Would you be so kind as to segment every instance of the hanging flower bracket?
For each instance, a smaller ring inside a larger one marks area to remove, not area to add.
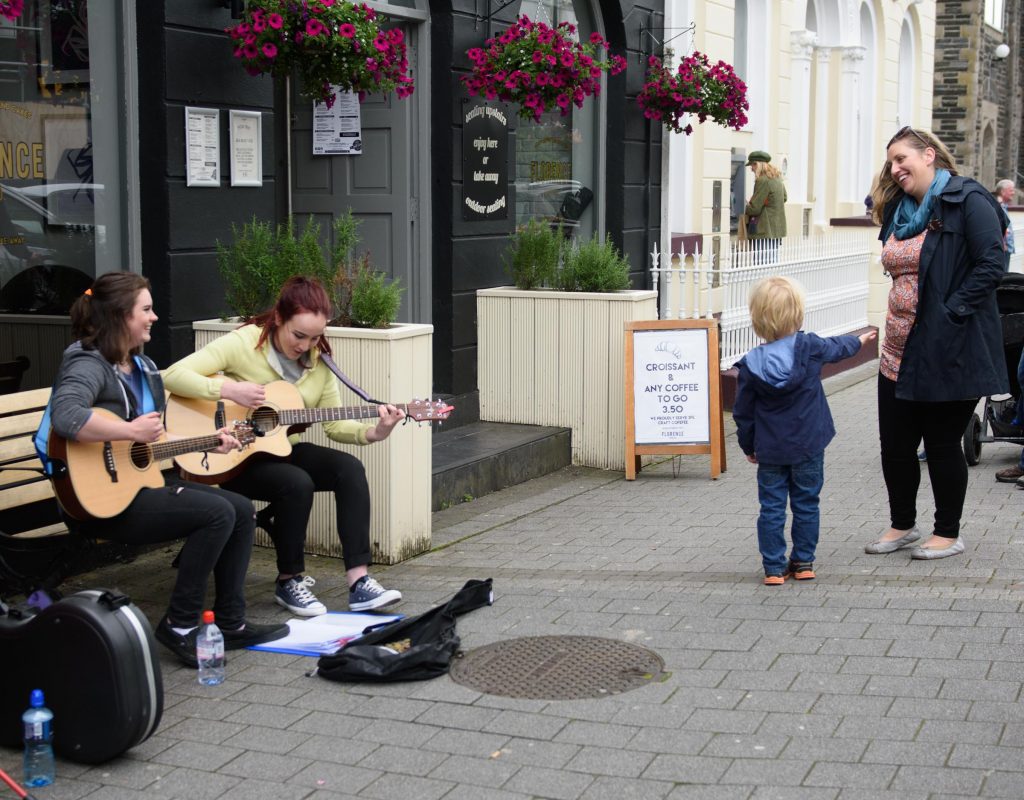
[[[409,75],[404,36],[399,28],[384,30],[375,11],[365,4],[357,5],[346,0],[251,0],[247,5],[240,23],[226,30],[234,47],[234,55],[250,75],[269,74],[278,78],[286,78],[294,72],[298,74],[302,93],[332,106],[335,98],[332,86],[359,93],[360,101],[368,93],[393,91],[401,98],[408,97],[414,90],[413,80]]]

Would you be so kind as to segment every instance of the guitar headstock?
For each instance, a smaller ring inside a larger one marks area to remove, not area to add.
[[[428,399],[424,400],[415,399],[408,403],[406,409],[407,417],[414,422],[440,422],[446,420],[456,408],[439,399],[432,401]]]

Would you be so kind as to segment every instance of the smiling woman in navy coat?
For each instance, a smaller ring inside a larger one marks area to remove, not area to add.
[[[887,146],[887,158],[872,195],[874,220],[881,223],[882,265],[892,279],[878,381],[878,408],[882,466],[890,505],[890,526],[865,548],[867,553],[889,553],[916,543],[922,536],[917,526],[916,498],[920,480],[920,462],[915,451],[923,438],[935,504],[933,535],[910,551],[912,559],[936,559],[963,553],[964,544],[959,532],[967,482],[967,466],[961,447],[961,438],[979,397],[1008,391],[995,289],[1003,273],[1003,232],[1008,220],[988,191],[976,181],[957,175],[952,154],[932,133],[907,126],[898,131]]]

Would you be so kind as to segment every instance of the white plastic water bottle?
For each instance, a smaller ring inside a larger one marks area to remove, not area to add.
[[[198,632],[197,641],[198,683],[205,685],[218,685],[224,681],[224,640],[223,635],[215,622],[214,611],[203,611],[202,624]]]
[[[42,690],[34,689],[30,696],[30,706],[22,715],[24,735],[24,782],[27,787],[38,787],[48,785],[54,782],[55,768],[52,741],[53,732],[52,728],[53,712],[44,706],[44,696]]]

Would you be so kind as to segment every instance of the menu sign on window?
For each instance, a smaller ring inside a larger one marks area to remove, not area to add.
[[[463,134],[463,218],[467,220],[507,219],[508,193],[508,122],[506,112],[493,105],[468,103],[464,107]]]

